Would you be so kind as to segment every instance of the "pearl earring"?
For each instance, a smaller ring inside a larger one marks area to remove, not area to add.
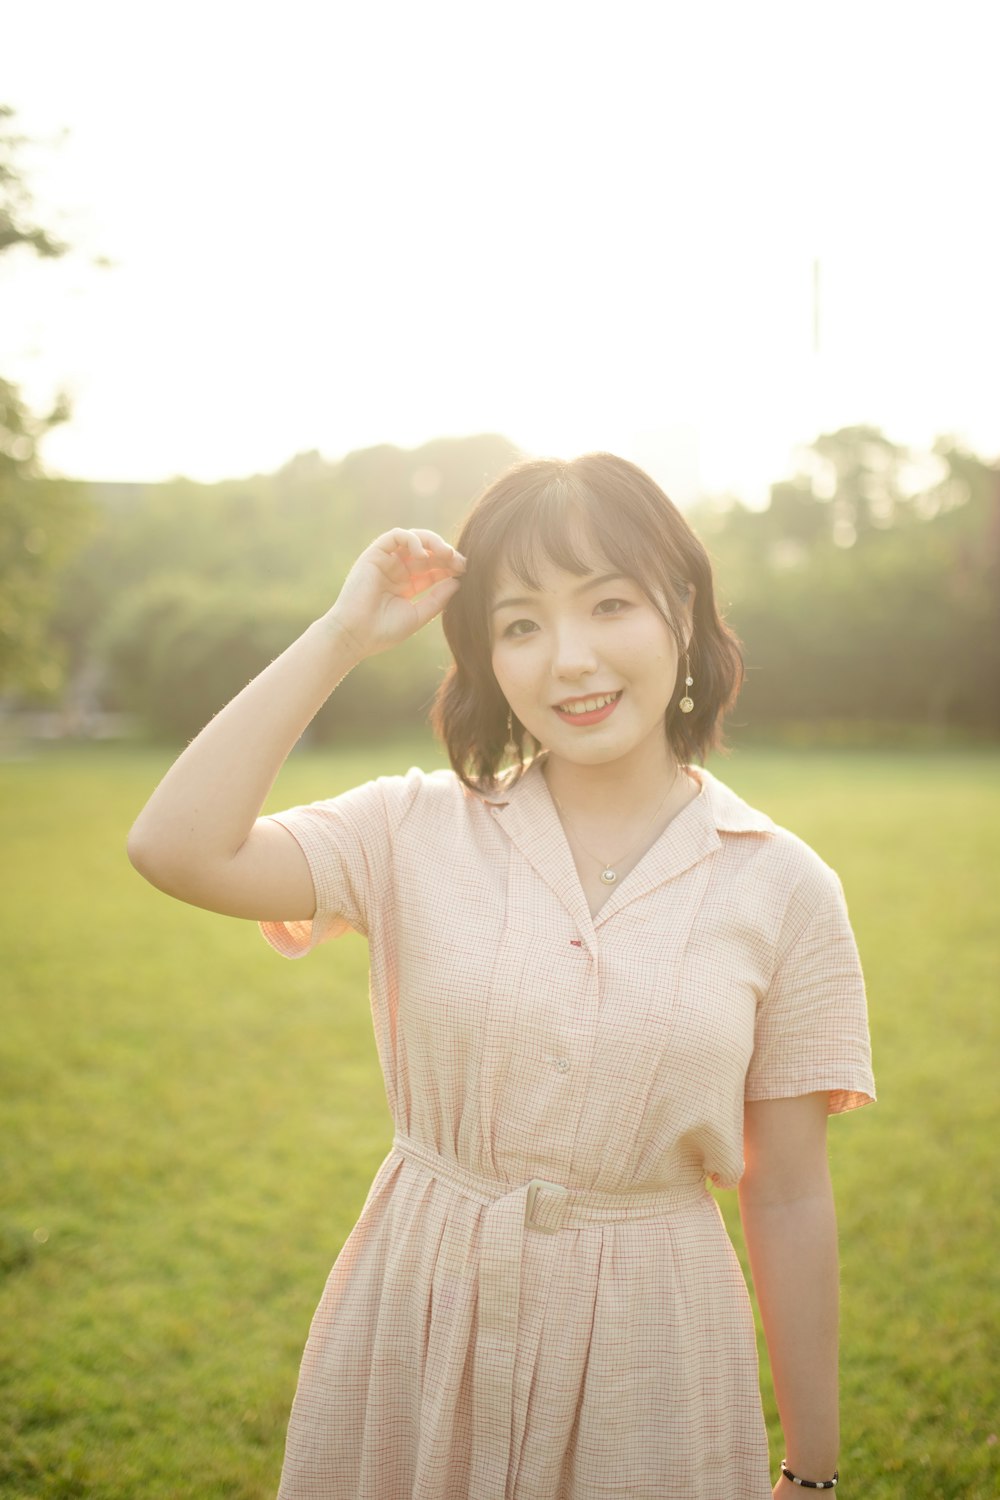
[[[514,738],[512,710],[508,707],[507,722],[507,742],[504,751],[512,756],[518,754],[518,747]]]
[[[681,711],[686,714],[692,712],[695,705],[693,700],[689,694],[689,692],[685,692],[678,705]],[[690,660],[687,650],[685,653],[686,669],[685,682],[686,689],[690,689],[693,684],[693,679],[691,675]]]

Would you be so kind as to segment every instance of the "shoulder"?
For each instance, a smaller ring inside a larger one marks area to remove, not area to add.
[[[272,815],[281,821],[297,818],[310,818],[346,826],[355,825],[360,829],[371,825],[373,819],[385,826],[389,832],[398,831],[404,823],[424,823],[454,827],[456,822],[485,821],[496,793],[477,793],[465,785],[453,770],[444,767],[428,771],[412,765],[405,773],[378,776],[331,796]]]
[[[769,848],[768,867],[774,882],[781,887],[789,908],[800,910],[803,914],[812,913],[819,908],[837,904],[842,900],[842,887],[838,874],[816,850],[793,832],[776,824]]]
[[[452,772],[443,770],[428,772],[414,766],[403,774],[381,775],[354,785],[342,791],[273,815],[281,820],[303,815],[340,823],[362,822],[375,818],[385,819],[390,826],[395,826],[420,806],[441,806],[449,800],[456,800],[456,783],[459,789],[461,784]]]
[[[489,807],[488,798],[472,791],[451,768],[440,768],[428,771],[412,765],[404,774],[379,777],[366,785],[382,798],[391,821],[428,818],[447,821],[456,817],[476,816]]]
[[[750,841],[754,847],[750,862],[756,880],[761,882],[761,893],[766,888],[779,892],[788,900],[795,898],[807,901],[838,893],[840,889],[839,877],[821,855],[799,835],[778,823],[766,812],[753,806],[711,773],[699,769],[719,835],[725,841],[731,840]]]

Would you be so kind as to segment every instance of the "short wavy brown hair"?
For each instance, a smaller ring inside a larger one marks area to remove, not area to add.
[[[581,577],[591,571],[593,562],[574,549],[572,521],[578,520],[614,569],[636,581],[662,615],[683,653],[685,647],[678,622],[694,588],[693,627],[689,648],[695,708],[685,715],[676,707],[685,690],[681,671],[663,721],[667,740],[679,763],[703,762],[709,750],[722,747],[722,723],[740,691],[744,673],[739,641],[717,613],[710,558],[683,516],[653,479],[635,464],[607,452],[595,452],[567,461],[548,458],[519,461],[494,480],[472,503],[455,544],[468,562],[461,587],[443,610],[443,629],[454,658],[437,692],[429,719],[462,782],[479,792],[493,788],[506,755],[508,706],[493,672],[490,615],[498,574],[504,566],[529,589],[539,590],[537,571],[539,557]],[[527,732],[514,720],[514,736],[522,769]]]

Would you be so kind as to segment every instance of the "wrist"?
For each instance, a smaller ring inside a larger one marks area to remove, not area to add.
[[[314,621],[311,628],[327,645],[331,645],[343,659],[345,672],[362,661],[370,653],[347,625],[331,610]]]
[[[837,1487],[839,1479],[839,1472],[836,1465],[818,1467],[812,1470],[797,1466],[793,1468],[783,1457],[780,1468],[780,1480],[785,1482],[778,1487],[790,1495],[795,1490],[807,1489],[812,1490],[831,1490]]]

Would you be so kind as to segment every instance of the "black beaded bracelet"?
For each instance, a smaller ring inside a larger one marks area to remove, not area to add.
[[[823,1490],[835,1488],[839,1480],[839,1470],[835,1470],[832,1479],[821,1481],[814,1481],[798,1477],[788,1468],[784,1459],[781,1460],[781,1475],[797,1486]]]

